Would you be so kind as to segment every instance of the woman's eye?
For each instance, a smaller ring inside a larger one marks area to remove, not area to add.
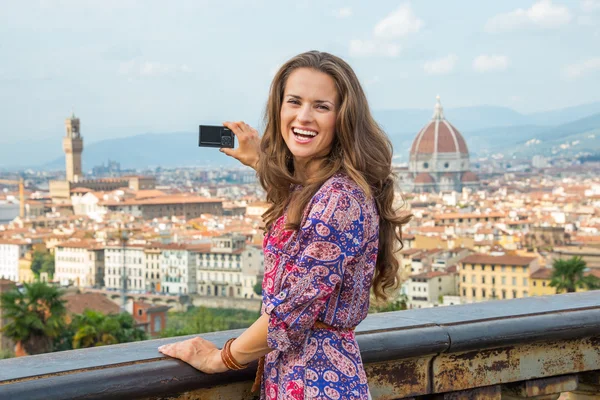
[[[301,103],[297,100],[295,99],[292,99],[288,100],[288,103],[295,104],[299,104]]]
[[[324,110],[329,110],[329,107],[325,105],[318,105],[317,108]]]

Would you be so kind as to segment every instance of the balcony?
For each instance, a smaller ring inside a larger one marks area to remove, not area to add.
[[[357,337],[374,399],[557,399],[560,393],[567,393],[569,399],[598,399],[600,395],[600,291],[556,296],[494,301],[466,305],[405,311],[370,315],[357,329]],[[156,349],[159,345],[183,338],[169,338],[0,361],[0,399],[205,399],[253,399],[250,390],[256,366],[244,370],[217,375],[205,375],[179,361],[163,357]],[[230,337],[239,335],[241,330],[202,335],[220,346]]]

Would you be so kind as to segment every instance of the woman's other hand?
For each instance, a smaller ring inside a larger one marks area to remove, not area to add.
[[[224,122],[223,125],[231,130],[237,138],[239,143],[237,148],[222,148],[219,150],[227,155],[235,158],[245,165],[255,169],[258,162],[260,151],[260,139],[258,131],[242,121],[237,122]]]
[[[195,368],[207,374],[211,374],[224,372],[228,370],[221,358],[220,350],[211,342],[199,337],[183,341],[165,345],[159,347],[158,351],[168,356],[180,359]]]

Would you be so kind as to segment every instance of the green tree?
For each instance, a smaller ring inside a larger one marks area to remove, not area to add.
[[[54,255],[49,252],[45,252],[36,250],[33,254],[32,258],[31,269],[39,280],[40,273],[47,272],[52,279],[55,269],[55,262]]]
[[[36,277],[37,278],[39,278],[40,273],[42,269],[44,262],[44,252],[38,251],[36,250],[33,254],[32,258],[31,269]]]
[[[384,304],[379,304],[372,302],[369,308],[369,313],[374,313],[385,312],[407,310],[407,303],[408,299],[405,294],[400,294],[395,300],[388,302]]]
[[[553,263],[553,270],[552,272],[550,286],[555,288],[557,293],[567,292],[568,293],[575,292],[577,288],[586,288],[589,290],[600,289],[600,279],[592,275],[586,275],[585,273],[587,268],[586,263],[581,257],[573,257],[567,260],[563,259],[556,259]]]
[[[146,333],[142,330],[135,327],[135,322],[132,316],[126,313],[106,315],[96,311],[90,310],[86,310],[81,314],[74,315],[70,324],[60,337],[57,338],[54,346],[56,350],[65,350],[94,347],[143,340],[147,339]]]
[[[65,317],[66,313],[65,302],[61,297],[63,292],[42,282],[35,282],[31,284],[24,284],[22,289],[15,288],[2,294],[1,301],[4,317],[8,322],[2,330],[3,334],[14,341],[17,349],[21,349],[27,354],[39,354],[51,351],[53,339],[60,335],[65,326]],[[21,351],[16,350],[17,355],[25,355]]]

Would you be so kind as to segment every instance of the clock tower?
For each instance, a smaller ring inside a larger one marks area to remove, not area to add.
[[[69,182],[78,182],[82,177],[82,163],[81,156],[83,149],[83,139],[80,134],[80,120],[73,114],[65,120],[66,134],[63,140],[63,149],[65,153],[66,167],[66,180]]]

